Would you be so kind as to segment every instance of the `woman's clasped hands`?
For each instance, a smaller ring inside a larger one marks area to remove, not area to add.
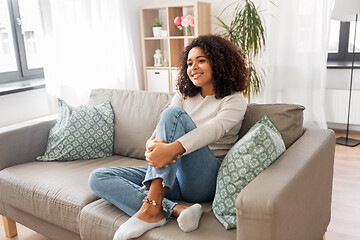
[[[168,167],[170,163],[171,164],[175,163],[177,159],[181,158],[179,154],[183,152],[179,148],[178,144],[182,145],[181,144],[177,142],[171,143],[167,143],[161,139],[155,138],[151,139],[150,138],[146,144],[146,149],[145,156],[149,166],[151,166],[157,169],[162,168]],[[181,147],[183,150],[182,146]]]

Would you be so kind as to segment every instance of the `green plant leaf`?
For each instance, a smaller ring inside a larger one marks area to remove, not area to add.
[[[154,19],[152,26],[155,27],[162,27],[162,24],[161,24],[159,19]]]
[[[253,64],[253,59],[261,53],[265,47],[266,43],[266,34],[264,26],[264,21],[261,15],[261,10],[257,8],[251,0],[240,0],[233,3],[226,7],[222,12],[222,15],[226,9],[234,4],[237,4],[234,10],[234,16],[229,25],[225,24],[218,16],[217,19],[224,31],[223,35],[240,48],[247,57],[248,62],[249,78],[244,94],[250,99],[250,94],[259,94],[264,81],[265,73],[262,68],[260,70]],[[269,0],[270,3],[276,6],[271,0]]]

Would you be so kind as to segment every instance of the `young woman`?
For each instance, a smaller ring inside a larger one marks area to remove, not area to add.
[[[117,230],[114,236],[114,240],[136,238],[151,229],[165,225],[171,216],[177,217],[179,227],[186,233],[197,229],[202,212],[201,204],[195,204],[189,207],[174,203],[175,199],[195,203],[212,201],[215,193],[217,173],[222,159],[226,153],[237,140],[237,136],[247,105],[246,100],[239,92],[245,89],[248,74],[244,57],[240,50],[228,40],[216,35],[207,35],[196,38],[190,45],[186,47],[180,58],[180,71],[177,85],[178,89],[169,107],[161,113],[155,130],[147,142],[145,155],[148,166],[140,167],[117,167],[96,169],[90,176],[89,183],[92,190],[99,196],[109,201],[132,217]]]

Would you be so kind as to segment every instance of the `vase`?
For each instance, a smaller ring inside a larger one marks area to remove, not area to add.
[[[192,36],[193,34],[192,35],[192,30],[191,26],[187,26],[189,27],[185,27],[184,30],[184,36]]]
[[[161,37],[162,27],[153,27],[153,36],[157,38],[160,38]]]

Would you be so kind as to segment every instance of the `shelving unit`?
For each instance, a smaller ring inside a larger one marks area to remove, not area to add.
[[[145,90],[151,91],[172,92],[175,86],[175,82],[177,77],[177,66],[179,55],[188,44],[199,35],[209,34],[211,30],[210,3],[200,2],[179,2],[173,3],[155,5],[142,7],[140,11],[141,18],[142,50],[144,80]],[[174,19],[191,13],[194,17],[195,25],[192,29],[192,35],[188,36],[184,36],[184,31],[179,29],[175,26]],[[167,60],[168,66],[154,67],[154,55],[156,49],[160,49],[163,56]],[[159,19],[162,25],[162,37],[153,37],[152,24],[155,19]]]

